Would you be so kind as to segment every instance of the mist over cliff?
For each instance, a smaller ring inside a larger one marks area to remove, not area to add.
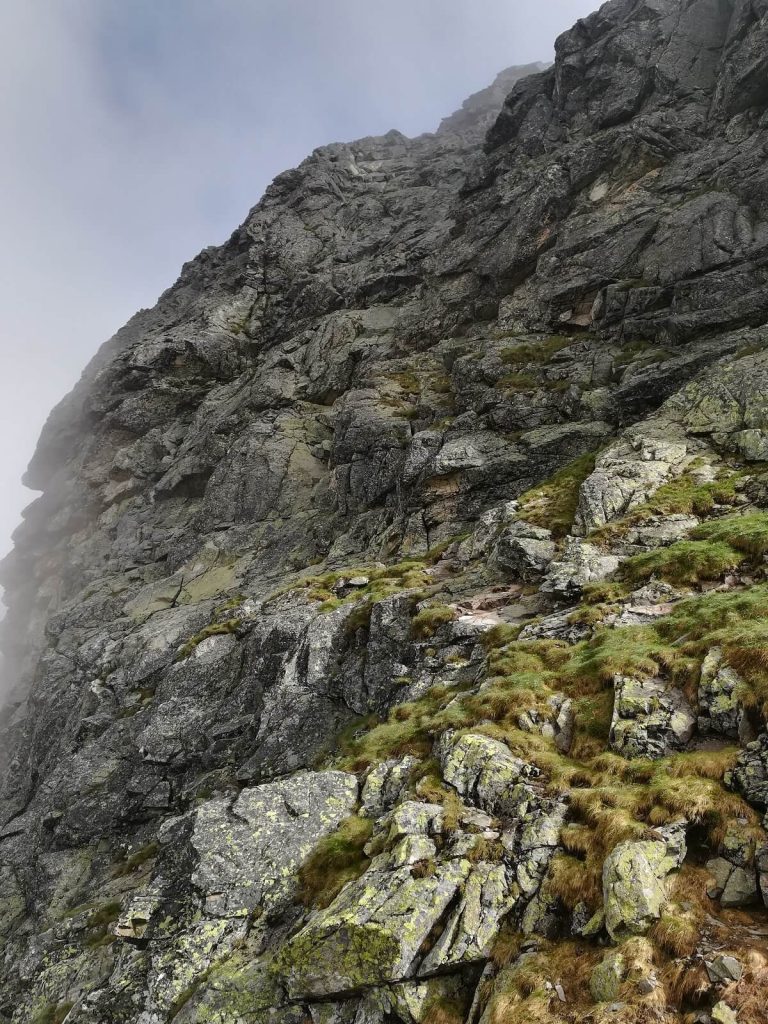
[[[317,149],[297,168],[279,175],[226,243],[195,256],[153,309],[140,311],[95,356],[75,389],[51,414],[25,480],[38,492],[1,570],[9,605],[1,640],[14,683],[0,739],[0,1021],[106,1024],[546,1024],[557,1021],[760,1024],[768,973],[768,576],[768,1],[758,0],[612,0],[557,39],[555,64],[509,68],[431,133],[411,139],[396,131]]]

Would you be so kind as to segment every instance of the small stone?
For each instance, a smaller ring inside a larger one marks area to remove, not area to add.
[[[738,1019],[736,1014],[725,1002],[720,1001],[713,1007],[711,1017],[714,1024],[738,1024]]]
[[[727,955],[721,955],[716,957],[713,961],[706,962],[705,966],[710,980],[713,984],[724,983],[730,981],[739,981],[743,973],[743,966],[735,957]]]
[[[559,982],[555,984],[555,991],[559,1000],[564,1003],[566,1002],[566,998],[564,990],[561,984]]]
[[[711,859],[706,863],[706,867],[712,877],[710,883],[707,888],[707,894],[710,898],[715,899],[719,898],[722,894],[733,870],[733,864],[721,857]]]
[[[732,871],[720,898],[721,906],[731,908],[748,906],[753,903],[757,895],[757,881],[754,870],[737,867]]]

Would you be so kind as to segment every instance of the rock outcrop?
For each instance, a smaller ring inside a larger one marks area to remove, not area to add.
[[[25,479],[39,493],[0,572],[9,605],[1,640],[15,687],[0,716],[0,1024],[509,1024],[585,1020],[761,1020],[768,894],[768,652],[768,5],[765,0],[612,0],[557,40],[555,63],[508,70],[432,133],[410,140],[398,133],[319,148],[298,168],[280,175],[228,241],[185,264],[178,282],[105,345],[48,421]]]

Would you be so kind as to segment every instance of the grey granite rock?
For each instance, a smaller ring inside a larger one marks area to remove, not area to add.
[[[603,870],[603,889],[605,912],[605,926],[611,938],[618,941],[631,935],[644,934],[661,915],[668,902],[665,886],[666,876],[681,865],[686,853],[684,831],[672,830],[669,835],[657,840],[620,843],[606,859]]]
[[[296,894],[298,868],[320,839],[335,829],[354,809],[358,794],[357,779],[340,772],[297,773],[288,779],[241,791],[235,800],[225,797],[205,802],[196,813],[192,841],[198,860],[191,881],[204,896],[206,913],[226,917],[257,909],[262,913],[276,913]]]
[[[765,0],[613,0],[558,39],[553,65],[508,70],[432,133],[410,140],[398,132],[323,147],[275,180],[228,241],[193,258],[153,309],[140,312],[94,357],[74,391],[51,414],[25,480],[37,492],[0,571],[9,610],[0,627],[10,691],[0,717],[0,1016],[21,1024],[71,1003],[77,1024],[199,1024],[242,1019],[247,1024],[415,1024],[432,1018],[431,1000],[466,995],[473,1023],[492,1016],[476,983],[494,937],[506,921],[534,936],[562,934],[562,911],[541,886],[567,811],[531,763],[580,734],[584,705],[545,704],[565,684],[548,679],[546,697],[506,718],[530,761],[511,753],[495,720],[438,735],[482,685],[487,648],[522,623],[521,644],[545,642],[554,665],[562,644],[589,642],[595,630],[646,626],[669,615],[678,593],[633,594],[610,619],[588,626],[568,619],[586,583],[616,579],[624,555],[669,543],[691,525],[694,512],[630,523],[622,545],[591,536],[681,477],[709,482],[733,460],[753,478],[743,485],[759,509],[768,434],[768,194]],[[612,744],[624,754],[658,757],[685,747],[692,718],[677,694],[653,680],[619,685]],[[663,904],[661,843],[612,860],[605,914],[615,935],[643,930]],[[358,782],[332,768],[342,757],[363,784],[358,833],[322,848],[347,882],[330,908],[300,908],[293,899],[299,865],[356,805]],[[745,742],[732,679],[708,663],[700,691],[700,731]],[[577,460],[581,480],[588,455],[596,461],[577,493],[560,480],[557,550],[546,519],[522,527],[519,499]],[[761,811],[768,807],[765,736],[742,751],[728,783]],[[727,841],[720,850],[725,901],[752,893],[743,846]],[[413,635],[412,615],[424,595],[459,612],[430,639]],[[357,741],[391,714],[380,762]],[[648,893],[615,910],[634,868],[648,879]],[[505,599],[495,590],[498,567],[527,585]],[[297,952],[284,991],[273,961],[287,947]],[[766,893],[765,851],[758,845],[754,881]],[[122,941],[88,926],[92,906]]]
[[[614,707],[610,733],[610,744],[613,750],[629,758],[641,757],[658,758],[686,746],[692,737],[696,727],[696,716],[682,693],[662,680],[616,676],[614,680]]]
[[[568,538],[565,549],[560,556],[550,563],[541,587],[542,592],[560,599],[573,600],[579,597],[587,584],[601,581],[611,576],[619,568],[619,558],[614,555],[604,553],[594,545],[575,538]]]

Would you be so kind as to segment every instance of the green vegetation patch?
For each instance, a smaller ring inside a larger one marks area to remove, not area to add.
[[[506,375],[497,380],[494,386],[497,390],[514,393],[535,390],[539,385],[538,379],[531,374],[519,371],[517,371]]]
[[[69,1002],[65,1002],[57,1004],[47,1003],[40,1007],[34,1014],[31,1019],[31,1024],[62,1024],[72,1009],[75,1003]]]
[[[534,342],[524,342],[513,346],[505,347],[501,352],[501,360],[506,365],[524,365],[548,362],[555,354],[573,344],[573,338],[561,335],[553,335]]]
[[[457,616],[456,608],[443,605],[433,605],[422,609],[413,619],[411,625],[411,634],[414,639],[421,640],[429,639],[435,635],[440,627],[455,620]]]
[[[761,511],[751,513],[732,515],[701,524],[692,531],[691,536],[694,540],[707,541],[714,544],[725,544],[754,560],[761,560],[768,552],[768,513]]]
[[[370,862],[363,849],[372,835],[373,824],[371,820],[352,815],[345,819],[335,832],[321,840],[303,864],[299,873],[299,899],[305,906],[324,908],[330,905],[344,885],[363,874]]]
[[[561,469],[547,481],[522,495],[519,501],[519,514],[522,519],[537,526],[549,529],[556,538],[566,536],[572,529],[578,504],[579,492],[582,482],[594,471],[595,461],[595,453],[587,453]]]
[[[156,857],[160,851],[160,847],[158,843],[153,841],[132,854],[116,865],[112,873],[113,878],[123,877],[129,875]]]
[[[182,645],[177,653],[176,660],[183,660],[193,653],[196,647],[206,639],[212,636],[225,635],[235,633],[238,628],[243,624],[241,618],[232,618],[221,622],[210,623],[189,639]]]
[[[621,573],[624,579],[635,585],[644,583],[655,577],[675,585],[686,586],[720,579],[728,572],[738,567],[744,557],[730,545],[723,542],[703,540],[683,540],[664,548],[660,548],[634,556],[623,563]]]
[[[691,539],[679,541],[666,548],[659,548],[630,558],[623,564],[621,572],[623,579],[633,584],[643,583],[655,576],[676,585],[689,585],[721,579],[729,572],[745,562],[754,567],[761,565],[768,551],[768,513],[760,511],[746,514],[734,514],[700,524],[691,531]]]

